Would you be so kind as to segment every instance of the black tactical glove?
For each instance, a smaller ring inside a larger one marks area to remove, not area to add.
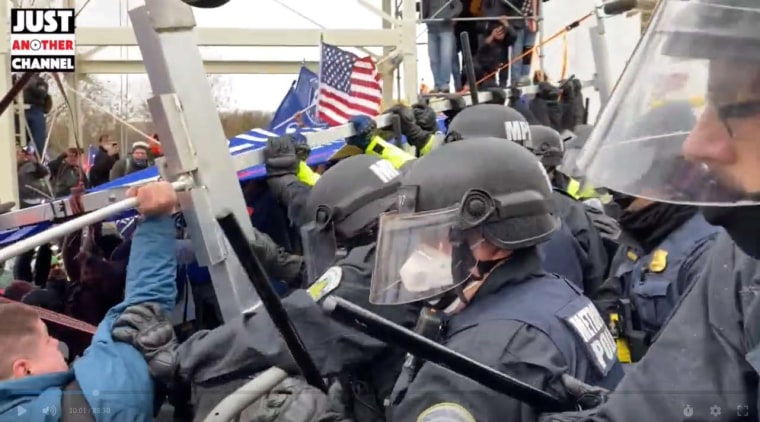
[[[431,107],[426,104],[422,103],[418,103],[413,106],[412,109],[414,115],[415,121],[423,131],[435,132],[438,130],[437,117],[436,112]]]
[[[406,137],[409,144],[417,148],[418,151],[424,147],[428,141],[432,132],[431,130],[424,130],[417,122],[415,118],[415,114],[412,108],[402,105],[396,105],[387,110],[386,113],[391,113],[399,117],[402,134]]]
[[[588,216],[599,233],[600,237],[604,239],[608,239],[614,241],[618,241],[622,231],[617,220],[605,214],[597,208],[584,203],[584,207]]]
[[[296,150],[296,145],[300,142],[292,135],[284,135],[284,136],[269,138],[264,149],[265,164],[268,177],[274,177],[297,173],[299,160]]]
[[[255,422],[335,422],[348,420],[332,403],[329,397],[321,391],[299,378],[286,378],[285,380],[242,412],[240,419]]]
[[[159,304],[150,302],[128,307],[118,318],[113,326],[112,335],[115,340],[132,344],[144,357],[147,363],[152,377],[169,385],[173,384],[176,375],[178,364],[176,353],[178,345],[173,325]]]
[[[275,242],[266,234],[261,232],[254,228],[255,238],[251,244],[252,249],[264,267],[270,275],[284,282],[291,288],[298,288],[302,286],[305,278],[302,273],[304,264],[303,257],[289,253]]]
[[[447,117],[445,122],[447,128],[456,115],[467,106],[463,96],[456,94],[449,94],[445,96],[449,102],[449,109],[442,113]]]
[[[497,87],[492,87],[494,88],[489,88],[484,91],[492,93],[492,99],[487,103],[492,104],[505,105],[507,98],[507,94],[505,90]]]
[[[594,409],[600,406],[606,402],[610,393],[609,391],[603,388],[589,385],[567,374],[562,374],[562,382],[569,396],[573,398],[578,406],[583,410]]]

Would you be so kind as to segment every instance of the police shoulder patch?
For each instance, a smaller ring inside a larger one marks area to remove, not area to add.
[[[342,268],[338,266],[333,266],[328,269],[317,281],[310,286],[307,290],[310,295],[315,301],[319,301],[338,287],[342,279]]]
[[[446,403],[439,403],[428,408],[421,413],[417,418],[416,422],[437,422],[441,421],[452,422],[476,422],[476,420],[470,412],[462,406],[456,403],[444,402]]]

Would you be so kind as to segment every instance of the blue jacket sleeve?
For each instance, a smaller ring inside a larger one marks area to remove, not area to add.
[[[153,383],[143,356],[129,344],[114,342],[111,336],[113,324],[118,316],[129,306],[146,302],[158,302],[168,313],[172,310],[176,297],[176,268],[175,231],[173,219],[168,217],[145,219],[137,229],[132,242],[128,267],[124,301],[111,308],[97,329],[91,345],[82,357],[73,364],[75,376],[98,422],[110,422],[130,414],[138,420],[152,420],[153,402]]]

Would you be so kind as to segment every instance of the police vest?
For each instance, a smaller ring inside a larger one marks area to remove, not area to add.
[[[696,214],[675,230],[656,248],[648,254],[641,256],[632,248],[619,250],[625,256],[618,260],[620,264],[611,273],[621,281],[623,296],[631,300],[636,310],[634,318],[635,327],[652,335],[656,334],[665,322],[679,300],[679,294],[673,284],[677,279],[684,261],[698,244],[706,241],[720,230],[716,227],[709,225],[700,214]]]
[[[505,320],[519,321],[539,330],[551,339],[562,355],[568,367],[568,374],[588,384],[610,389],[614,388],[623,376],[622,367],[617,358],[617,351],[615,341],[595,306],[570,282],[555,275],[546,274],[520,283],[516,283],[504,286],[497,292],[466,308],[459,314],[454,315],[448,322],[447,335],[450,339],[459,332],[485,322]]]
[[[538,245],[538,249],[542,262],[542,267],[546,272],[557,274],[572,282],[582,291],[584,282],[582,265],[578,256],[583,253],[578,243],[570,231],[566,224],[562,222],[560,229],[553,233],[549,240]]]

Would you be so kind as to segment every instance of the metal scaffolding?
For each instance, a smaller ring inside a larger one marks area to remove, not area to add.
[[[391,103],[394,91],[394,83],[402,80],[393,76],[403,74],[403,86],[399,92],[409,101],[416,102],[418,89],[415,0],[382,1],[382,8],[376,8],[366,0],[356,0],[364,7],[383,19],[383,29],[262,29],[240,28],[196,28],[197,45],[204,47],[318,47],[321,41],[342,47],[382,47],[385,58],[377,58],[379,70],[383,77],[386,104]],[[208,60],[203,62],[207,74],[297,74],[303,64],[313,70],[319,69],[316,62],[257,60],[253,57],[249,60]],[[6,139],[4,153],[0,151],[0,200],[18,202],[15,156],[13,116],[11,112],[0,115],[0,139]],[[77,55],[77,72],[67,76],[67,83],[78,90],[83,74],[145,74],[145,60],[96,60],[89,52]],[[76,48],[139,47],[132,27],[76,27]],[[0,92],[6,92],[10,86],[8,7],[18,4],[0,0],[0,39]],[[80,102],[77,96],[72,96],[71,112],[75,123],[71,125],[69,145],[74,145],[74,133],[81,133],[82,124]],[[75,8],[77,0],[63,0],[66,7]],[[49,2],[37,1],[34,7],[50,7]]]

